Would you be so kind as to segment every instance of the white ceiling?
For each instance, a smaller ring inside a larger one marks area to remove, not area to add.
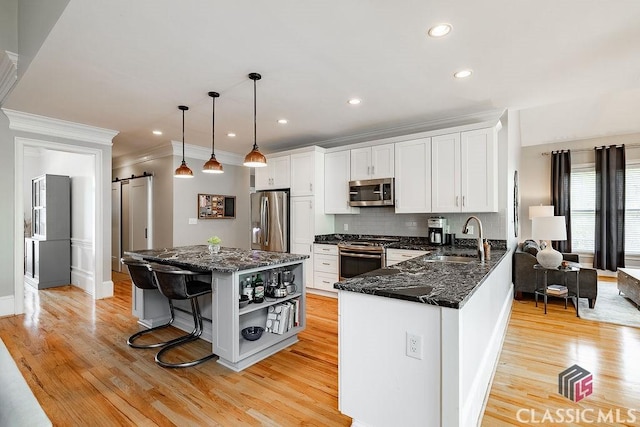
[[[317,143],[328,146],[356,135],[412,131],[435,121],[512,108],[521,110],[523,145],[640,131],[640,2],[635,0],[604,1],[600,0],[529,1],[505,0],[400,0],[317,1],[127,0],[94,1],[72,0],[4,106],[8,108],[121,131],[114,141],[113,157],[141,151],[182,139],[179,104],[187,104],[185,140],[189,144],[211,147],[211,101],[207,91],[221,92],[216,104],[216,149],[245,155],[253,141],[253,84],[246,75],[256,71],[264,76],[258,83],[258,143],[264,152]],[[425,36],[429,27],[439,22],[451,22],[454,31],[440,40]],[[475,71],[470,79],[456,80],[451,75],[464,67]],[[363,99],[357,107],[346,104],[351,96]],[[164,130],[164,136],[152,136],[152,129]],[[276,120],[285,117],[290,124],[278,125]],[[233,139],[225,136],[229,130],[239,135]]]

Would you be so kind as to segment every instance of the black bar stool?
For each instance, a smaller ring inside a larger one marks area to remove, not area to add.
[[[127,266],[132,283],[139,289],[158,289],[151,272],[148,263],[143,261],[132,258],[125,257],[120,260]],[[127,340],[127,344],[131,347],[141,349],[162,347],[182,338],[183,337],[168,341],[149,344],[136,344],[134,341],[144,335],[169,326],[174,322],[175,317],[173,304],[170,298],[168,301],[170,312],[170,320],[166,323],[144,330],[138,332],[130,336]]]
[[[195,360],[179,363],[170,363],[163,360],[163,356],[169,351],[179,346],[198,339],[201,335],[203,331],[203,321],[197,297],[211,293],[212,291],[211,275],[208,274],[208,281],[199,280],[199,277],[207,273],[190,271],[171,266],[153,263],[155,264],[150,264],[150,269],[153,273],[156,282],[161,293],[171,300],[190,300],[194,323],[194,328],[192,332],[184,337],[179,341],[167,345],[156,354],[155,360],[160,366],[168,368],[176,368],[191,367],[206,361],[216,356],[212,353]]]

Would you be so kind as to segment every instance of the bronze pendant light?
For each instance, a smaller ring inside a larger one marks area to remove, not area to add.
[[[175,170],[174,177],[177,178],[193,178],[193,173],[191,169],[187,165],[185,161],[185,153],[184,130],[184,112],[190,108],[186,106],[181,105],[177,107],[182,111],[182,161],[180,166]]]
[[[224,173],[223,167],[217,160],[215,154],[215,99],[221,95],[216,92],[208,92],[208,94],[212,99],[212,151],[211,158],[205,163],[203,167],[202,172],[206,173],[219,174]]]
[[[245,157],[243,165],[249,167],[263,167],[267,166],[267,161],[265,156],[260,152],[257,144],[256,117],[257,113],[256,106],[256,81],[261,79],[261,75],[257,73],[251,73],[247,76],[254,82],[254,142],[252,150]]]

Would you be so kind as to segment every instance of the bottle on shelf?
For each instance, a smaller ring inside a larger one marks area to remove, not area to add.
[[[257,303],[262,303],[264,300],[264,283],[260,273],[258,274],[254,284],[253,291],[254,289],[254,302]]]
[[[246,295],[247,296],[250,303],[253,299],[254,295],[254,290],[251,282],[249,278],[247,278],[242,287],[242,295]]]

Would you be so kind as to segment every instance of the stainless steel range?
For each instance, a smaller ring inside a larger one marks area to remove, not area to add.
[[[359,240],[342,242],[338,244],[339,260],[339,278],[342,280],[360,275],[381,268],[385,266],[385,246],[389,244],[397,241],[397,239],[383,238],[370,238]]]

